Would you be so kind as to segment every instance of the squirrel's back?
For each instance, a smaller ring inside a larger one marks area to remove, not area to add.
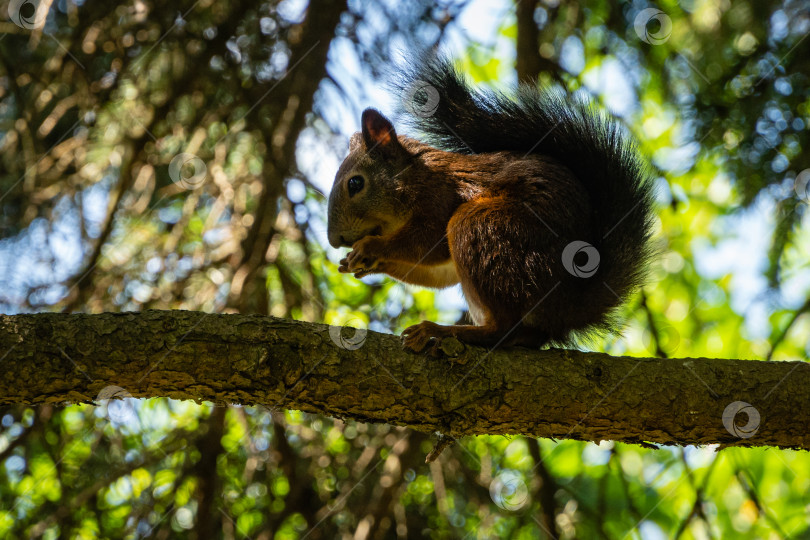
[[[583,187],[589,198],[589,238],[571,241],[559,256],[571,276],[565,276],[563,283],[572,294],[572,303],[587,301],[587,305],[571,305],[572,319],[583,320],[574,310],[588,312],[586,326],[574,325],[561,335],[552,335],[552,341],[563,343],[590,333],[614,329],[616,310],[642,281],[652,253],[650,242],[654,205],[651,180],[635,146],[618,122],[584,100],[557,89],[540,89],[527,85],[519,86],[514,96],[473,90],[447,60],[420,63],[402,75],[397,84],[406,95],[405,106],[411,124],[422,133],[424,141],[443,150],[464,154],[476,154],[506,151],[525,155],[546,156],[570,170]]]

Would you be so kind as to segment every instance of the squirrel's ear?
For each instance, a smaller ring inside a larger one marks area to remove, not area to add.
[[[363,138],[366,145],[369,150],[378,147],[384,148],[392,144],[398,143],[397,136],[391,122],[378,111],[371,108],[369,108],[363,111],[361,119],[362,131]]]

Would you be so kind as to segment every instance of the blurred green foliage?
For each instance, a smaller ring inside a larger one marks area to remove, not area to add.
[[[0,305],[5,312],[62,309],[91,312],[155,308],[253,312],[396,332],[423,319],[452,323],[460,313],[437,301],[436,293],[373,277],[360,281],[337,272],[338,253],[325,247],[323,180],[320,165],[338,162],[346,148],[345,124],[372,99],[372,82],[389,70],[403,46],[421,50],[438,43],[456,43],[458,64],[478,82],[501,86],[514,82],[515,13],[511,2],[500,5],[489,43],[472,36],[464,20],[493,18],[480,2],[311,2],[204,2],[158,5],[138,0],[111,6],[97,1],[53,3],[43,26],[28,29],[11,20],[0,22]],[[221,407],[163,399],[121,400],[98,406],[14,406],[0,411],[0,538],[539,538],[801,538],[810,535],[810,460],[806,453],[773,449],[661,448],[489,436],[461,440],[432,465],[422,463],[433,445],[427,436],[409,430],[261,408]],[[656,237],[661,253],[649,286],[628,307],[628,330],[602,347],[613,354],[806,360],[810,347],[809,195],[796,180],[810,165],[810,39],[810,13],[806,2],[694,0],[686,2],[538,3],[533,17],[540,30],[541,84],[562,84],[616,110],[639,141],[660,187],[660,224]],[[330,58],[310,81],[295,81],[295,67],[310,43],[330,41]],[[189,186],[189,161],[173,179],[171,163],[180,152],[197,155],[207,170],[204,183]],[[312,29],[317,14],[339,9],[337,26]],[[309,95],[314,104],[298,114],[288,112]],[[13,13],[20,2],[0,3],[0,13]]]

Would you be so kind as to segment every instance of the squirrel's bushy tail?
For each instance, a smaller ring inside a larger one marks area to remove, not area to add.
[[[423,133],[425,142],[444,150],[462,153],[481,153],[507,151],[550,156],[568,167],[583,184],[591,197],[594,243],[600,255],[599,284],[594,283],[593,294],[616,296],[603,299],[606,305],[618,307],[641,281],[652,253],[650,245],[654,203],[651,180],[635,146],[619,122],[597,109],[586,100],[572,96],[561,89],[538,89],[529,85],[520,85],[514,95],[474,90],[446,59],[437,59],[415,64],[413,68],[400,76],[397,85],[409,101],[403,101],[412,125]],[[610,311],[591,330],[610,330],[614,323]]]

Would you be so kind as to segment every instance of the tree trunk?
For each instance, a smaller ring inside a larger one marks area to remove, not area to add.
[[[437,431],[455,437],[480,434],[511,434],[596,441],[606,439],[631,443],[761,445],[810,449],[810,365],[803,362],[772,362],[700,358],[662,359],[619,357],[568,350],[499,349],[491,352],[449,340],[442,347],[456,357],[435,359],[402,351],[397,336],[361,331],[357,333],[331,326],[268,317],[177,311],[148,311],[140,313],[70,314],[47,313],[0,317],[0,404],[86,402],[112,397],[167,397],[301,410],[335,417],[408,426],[423,432]]]

